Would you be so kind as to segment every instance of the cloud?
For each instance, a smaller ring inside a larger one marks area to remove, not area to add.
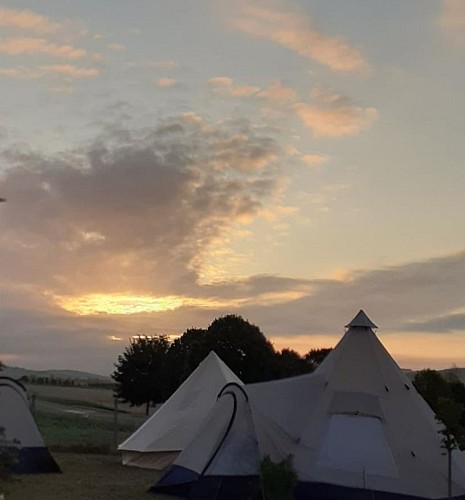
[[[48,17],[41,15],[29,10],[24,10],[12,9],[0,6],[0,27],[6,27],[19,29],[40,34],[53,34],[62,29],[63,25],[54,21]]]
[[[73,86],[68,84],[68,85],[55,86],[50,88],[49,91],[54,93],[63,94],[70,94],[74,92],[74,88]]]
[[[236,2],[233,13],[228,16],[234,27],[254,37],[269,40],[297,53],[303,57],[311,59],[332,69],[339,72],[367,72],[370,68],[360,51],[346,42],[342,38],[327,35],[314,26],[313,21],[303,8],[282,1],[262,2],[253,2],[246,0]]]
[[[403,329],[409,331],[430,332],[451,333],[449,332],[460,331],[465,332],[465,312],[459,313],[452,313],[431,318],[421,321],[411,321],[403,325]]]
[[[289,87],[284,86],[281,82],[276,82],[269,85],[267,89],[260,92],[259,96],[267,99],[274,102],[280,102],[284,103],[289,102],[294,102],[298,100],[297,92],[293,89]]]
[[[1,211],[2,227],[0,242],[3,264],[10,269],[0,280],[4,283],[23,283],[62,296],[107,293],[178,295],[197,281],[210,244],[233,225],[256,218],[281,186],[277,159],[281,151],[275,140],[261,135],[247,121],[210,123],[191,113],[161,121],[156,127],[138,131],[109,126],[87,147],[50,157],[17,148],[3,152],[3,162],[11,165],[0,181],[0,190],[9,200],[6,209]]]
[[[378,116],[377,110],[371,107],[365,108],[357,105],[348,97],[316,87],[311,94],[310,102],[302,102],[296,103],[293,107],[294,110],[304,123],[306,127],[312,131],[315,136],[320,137],[339,137],[343,136],[354,135],[371,126]]]
[[[176,79],[170,78],[158,78],[160,79],[156,80],[156,84],[158,87],[165,88],[170,88],[181,87],[182,83]]]
[[[99,76],[100,70],[96,68],[87,68],[77,67],[72,65],[66,64],[62,64],[60,65],[41,66],[41,69],[47,73],[52,73],[56,74],[63,75],[75,78],[85,78],[94,77]]]
[[[238,85],[235,85],[234,80],[228,77],[219,76],[217,77],[211,78],[208,82],[210,86],[213,90],[217,92],[221,92],[234,97],[246,97],[251,96],[256,94],[260,91],[260,87],[246,85],[242,86]]]
[[[301,156],[302,161],[308,165],[311,166],[317,165],[321,165],[327,163],[328,159],[329,158],[325,155],[320,153],[310,153]]]
[[[59,65],[41,66],[33,68],[21,66],[10,68],[0,68],[0,75],[12,78],[28,80],[29,79],[37,79],[42,78],[48,75],[61,75],[73,78],[89,78],[98,76],[100,74],[100,70],[96,68],[84,68],[66,64],[57,64]]]
[[[465,3],[461,0],[443,0],[442,5],[442,12],[439,21],[439,23],[445,33],[449,35],[454,40],[463,46],[465,46]]]
[[[77,48],[68,44],[59,44],[51,43],[44,39],[40,38],[12,38],[0,41],[0,53],[11,55],[35,55],[39,54],[62,58],[73,59],[79,59],[87,56],[87,51],[81,48]]]

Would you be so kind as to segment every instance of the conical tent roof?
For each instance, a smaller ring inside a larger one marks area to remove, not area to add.
[[[360,310],[350,323],[346,325],[346,328],[355,327],[376,328],[374,329],[378,328],[370,319],[363,310]]]
[[[59,468],[46,447],[31,413],[25,387],[19,382],[8,377],[0,377],[0,427],[3,431],[2,439],[4,445],[16,448],[18,452],[17,463],[12,470],[17,473],[33,473],[60,472]]]
[[[262,454],[270,454],[276,461],[288,454],[292,454],[300,482],[297,490],[302,496],[313,495],[329,498],[357,498],[363,491],[382,492],[396,498],[406,495],[416,498],[438,499],[447,497],[447,462],[441,442],[440,425],[431,410],[381,343],[372,329],[376,325],[362,311],[349,323],[347,332],[338,344],[313,374],[286,380],[247,386],[247,390],[253,403],[254,417],[272,419],[282,431],[266,435],[256,426]],[[454,452],[453,489],[454,495],[465,495],[465,476],[458,463],[462,460],[461,452]],[[287,445],[276,446],[283,441],[283,436],[287,437]],[[276,406],[275,400],[289,403]]]
[[[219,392],[225,384],[232,382],[242,385],[240,380],[216,354],[213,350],[199,365],[167,401],[133,434],[119,446],[119,450],[123,451],[123,463],[149,468],[163,468],[170,464],[179,452],[184,449],[197,432],[205,417],[214,405]]]

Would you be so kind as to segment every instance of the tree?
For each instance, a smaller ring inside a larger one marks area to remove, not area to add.
[[[168,397],[176,390],[205,357],[208,353],[206,351],[205,342],[206,330],[190,328],[184,334],[173,341],[168,351],[166,358],[166,382],[165,386],[166,392],[165,396]]]
[[[314,371],[324,360],[328,354],[332,351],[332,348],[319,348],[317,349],[312,349],[306,354],[304,358],[307,363],[312,367],[310,371]]]
[[[413,380],[414,385],[435,413],[438,420],[443,424],[443,428],[439,431],[442,436],[442,446],[446,451],[448,463],[448,492],[449,498],[452,498],[452,453],[456,448],[465,449],[465,426],[463,425],[465,421],[465,386],[457,377],[452,374],[444,378],[441,374],[434,370],[427,369],[417,372]]]
[[[244,383],[264,381],[276,378],[276,354],[272,345],[266,338],[259,328],[237,315],[227,315],[214,320],[207,329],[189,329],[180,337],[173,342],[167,355],[167,364],[166,373],[169,389],[167,397],[180,385],[209,353],[212,349]]]
[[[426,369],[417,372],[413,380],[413,384],[432,409],[437,413],[438,405],[440,398],[450,397],[450,389],[447,382],[437,371],[430,369]]]
[[[166,356],[171,343],[166,336],[157,336],[153,337],[139,336],[131,340],[124,353],[118,357],[118,361],[115,365],[116,369],[111,376],[116,382],[115,396],[124,402],[129,402],[131,406],[137,406],[146,405],[146,414],[148,415],[150,403],[163,403],[166,391],[164,383],[165,376]]]
[[[272,344],[266,338],[259,328],[237,315],[228,315],[214,320],[208,328],[205,337],[205,355],[213,349],[244,383],[260,382],[273,379],[275,374],[275,351]]]
[[[313,366],[307,362],[305,358],[301,356],[295,351],[288,348],[286,348],[276,353],[276,370],[275,374],[277,379],[295,376],[312,372],[313,370]]]

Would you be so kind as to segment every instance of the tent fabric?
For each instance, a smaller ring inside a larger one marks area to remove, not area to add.
[[[223,496],[217,498],[251,498],[259,490],[259,452],[247,394],[239,384],[227,384],[219,395],[217,403],[206,418],[197,435],[180,455],[160,480],[150,491],[155,492],[189,492],[188,498],[209,498],[208,493],[212,487],[216,491],[224,490]]]
[[[247,385],[244,389],[247,397],[242,399],[241,411],[236,415],[233,428],[242,428],[250,443],[255,439],[258,447],[243,447],[239,434],[231,434],[228,446],[222,445],[210,468],[201,470],[227,425],[231,402],[220,398],[196,437],[174,463],[199,476],[192,488],[212,477],[250,477],[258,473],[260,459],[268,455],[276,463],[291,455],[298,478],[295,498],[348,499],[446,499],[448,492],[448,470],[440,433],[441,428],[432,411],[381,343],[373,330],[375,324],[361,311],[349,325],[343,338],[314,373],[281,380]],[[455,449],[452,453],[452,498],[465,499],[465,454]]]
[[[0,377],[0,427],[4,432],[1,445],[17,449],[16,463],[10,468],[13,473],[35,473],[60,472],[59,468],[43,441],[30,410],[26,389],[22,384],[8,377]]]
[[[168,400],[136,431],[117,448],[123,452],[122,459],[123,464],[145,468],[161,470],[170,465],[196,434],[203,421],[215,403],[218,394],[225,385],[232,382],[242,385],[240,380],[216,354],[213,350],[199,365]]]

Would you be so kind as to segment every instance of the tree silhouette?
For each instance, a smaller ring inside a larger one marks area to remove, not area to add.
[[[150,403],[159,403],[163,401],[165,396],[164,379],[164,371],[166,363],[166,355],[170,345],[168,338],[164,336],[149,337],[139,336],[131,340],[124,353],[118,357],[118,361],[115,365],[116,369],[111,376],[116,382],[115,396],[124,402],[129,402],[131,406],[137,406],[146,405],[146,414],[148,414]]]

